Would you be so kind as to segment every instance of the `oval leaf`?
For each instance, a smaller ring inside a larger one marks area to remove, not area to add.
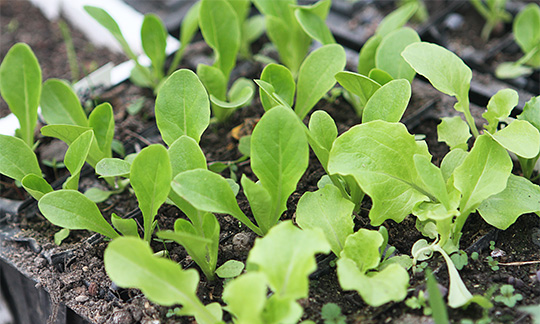
[[[43,85],[42,93],[40,103],[42,111],[43,117],[48,124],[67,124],[88,127],[88,121],[85,113],[77,96],[70,86],[64,81],[57,79],[48,79]]]
[[[402,79],[391,81],[384,85],[374,93],[368,101],[363,111],[362,118],[363,123],[375,120],[383,120],[389,122],[399,122],[407,107],[411,96],[411,87],[409,81]]]

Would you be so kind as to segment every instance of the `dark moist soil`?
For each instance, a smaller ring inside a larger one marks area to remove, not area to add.
[[[32,218],[22,218],[20,236],[34,238],[41,251],[31,244],[13,241],[3,242],[2,255],[34,277],[51,293],[53,300],[65,304],[96,323],[148,323],[156,319],[163,323],[194,323],[192,318],[165,317],[169,309],[150,303],[137,289],[119,289],[111,284],[104,270],[102,259],[107,243],[103,238],[85,231],[74,231],[59,248],[52,243],[53,234],[60,229],[45,221],[39,214]],[[489,288],[511,283],[524,298],[518,305],[540,304],[540,286],[537,275],[540,265],[510,263],[540,260],[540,222],[536,215],[524,215],[505,232],[495,230],[474,213],[465,225],[461,247],[479,252],[478,261],[470,261],[460,273],[470,291],[475,294],[484,294]],[[304,319],[310,319],[322,324],[321,307],[329,302],[337,303],[347,317],[347,323],[410,323],[431,322],[420,310],[411,310],[402,302],[389,304],[376,308],[367,306],[356,292],[344,291],[339,287],[335,271],[324,256],[319,256],[319,271],[311,277],[309,297],[299,301],[304,308]],[[229,121],[221,125],[212,124],[202,137],[201,146],[209,162],[237,160],[241,155],[237,148],[238,142],[233,136],[238,133],[234,128],[241,125],[240,134],[249,135],[263,111],[256,98],[253,104],[234,113]],[[422,116],[407,112],[413,119],[422,119],[420,126],[409,126],[413,133],[425,135],[435,164],[439,164],[448,149],[444,144],[437,142],[436,129],[440,117],[456,115],[452,107],[456,100],[435,91],[422,81],[416,80],[413,84],[412,107],[430,107]],[[149,133],[141,135],[140,131],[145,128],[137,119],[142,116],[152,125],[153,117],[151,100],[145,101],[143,109],[137,118],[125,113],[125,106],[141,97],[148,98],[149,94],[126,83],[95,100],[113,100],[113,107],[122,106],[124,110],[115,113],[118,134],[124,134],[123,140],[135,139],[140,147],[149,142],[157,142],[158,137]],[[218,266],[230,259],[245,261],[256,237],[231,216],[217,215],[221,228]],[[400,225],[390,220],[383,224],[389,230],[390,244],[397,248],[398,253],[409,254],[413,244],[422,237],[415,227],[415,219],[409,216]],[[315,156],[311,153],[309,167],[289,201],[283,219],[293,219],[297,201],[304,192],[317,190],[317,182],[324,172]],[[326,110],[336,121],[340,134],[361,121],[353,110],[341,97],[332,103],[323,100],[314,108]],[[107,220],[112,212],[128,217],[139,217],[133,194],[128,190],[99,205]],[[495,302],[495,307],[488,312],[492,322],[513,323],[530,323],[532,319],[517,310]],[[197,294],[205,304],[216,301],[222,303],[223,280],[208,283],[203,276]],[[172,259],[186,268],[198,268],[180,245],[153,242],[154,251],[167,249]],[[185,216],[175,207],[165,205],[158,212],[159,229],[171,229],[175,220]],[[457,323],[462,319],[480,319],[483,311],[475,305],[465,310],[449,310],[452,321]],[[448,286],[448,278],[446,268],[440,257],[436,256],[429,262],[429,267],[435,271],[440,284]],[[370,228],[368,214],[372,202],[366,198],[359,213],[355,217],[355,228]],[[491,253],[489,241],[479,244],[486,238],[495,241],[495,248],[504,251],[504,255],[494,258],[500,262],[499,270],[492,270],[486,259]],[[409,297],[417,295],[424,286],[424,274],[411,272]],[[243,174],[255,179],[248,163],[240,163],[232,174],[238,178]],[[251,215],[246,198],[241,191],[238,196],[239,205],[247,215]],[[261,66],[240,71],[241,75],[256,77]],[[483,108],[473,105],[471,109],[479,122]],[[81,188],[96,185],[96,178],[81,181]],[[60,262],[51,262],[53,256],[63,256]],[[207,60],[196,56],[193,61]],[[224,171],[223,175],[230,176],[230,171]],[[99,186],[104,186],[103,182],[98,181]],[[6,5],[3,0],[2,11]]]

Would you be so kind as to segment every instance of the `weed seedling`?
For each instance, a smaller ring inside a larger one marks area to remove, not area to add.
[[[522,295],[518,293],[514,294],[515,288],[511,285],[506,284],[508,285],[502,285],[500,288],[500,295],[498,295],[494,297],[494,301],[505,304],[507,306],[511,308],[515,306],[517,302],[522,300],[523,296]]]

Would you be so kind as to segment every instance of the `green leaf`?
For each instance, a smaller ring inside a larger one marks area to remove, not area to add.
[[[340,72],[335,75],[336,80],[347,90],[358,96],[360,100],[361,105],[364,107],[373,94],[382,86],[370,78],[363,75],[351,72]]]
[[[130,176],[131,186],[135,192],[144,221],[145,240],[149,240],[151,236],[151,226],[159,208],[166,200],[170,190],[170,184],[172,177],[172,172],[168,154],[166,149],[162,145],[154,144],[143,149],[134,160],[131,166]]]
[[[96,232],[110,238],[117,238],[119,235],[103,217],[100,212],[96,204],[79,192],[74,190],[60,190],[48,193],[41,198],[38,203],[39,209],[45,218],[55,225],[74,230],[84,229]]]
[[[278,106],[266,112],[254,128],[251,139],[251,168],[263,186],[272,196],[272,205],[271,214],[273,218],[268,223],[275,224],[286,209],[286,203],[288,198],[295,190],[298,182],[307,168],[309,156],[309,150],[306,136],[302,125],[291,109],[282,106]]]
[[[512,169],[512,162],[508,154],[505,149],[487,135],[483,135],[478,137],[473,147],[461,165],[454,170],[454,186],[461,192],[462,196],[460,207],[462,214],[474,211],[483,201],[491,196],[500,192],[506,188],[508,178]]]
[[[69,235],[71,230],[64,228],[54,234],[54,241],[57,246],[60,246],[63,240],[67,238]]]
[[[380,249],[383,242],[382,234],[377,231],[364,229],[360,229],[359,231],[347,237],[343,250],[340,257],[349,259],[355,262],[356,266],[361,273],[365,273],[372,269],[376,269],[379,265],[381,256]]]
[[[294,11],[296,19],[297,19],[300,25],[309,36],[324,45],[332,44],[336,43],[336,42],[330,30],[323,19],[316,14],[312,12],[308,9],[303,8],[299,8]]]
[[[418,202],[428,200],[428,193],[422,188],[423,182],[415,167],[413,156],[418,153],[431,159],[426,146],[416,142],[413,135],[410,135],[403,124],[391,123],[383,121],[374,121],[355,126],[336,139],[330,153],[328,168],[329,174],[353,175],[362,190],[372,198],[373,206],[369,214],[372,225],[377,226],[387,219],[392,219],[398,222],[402,221],[411,211]]]
[[[252,272],[241,276],[233,280],[226,284],[223,293],[223,299],[227,305],[227,311],[231,313],[236,319],[235,323],[263,324],[262,315],[266,302],[267,286],[264,274],[256,272]]]
[[[294,226],[291,221],[285,221],[272,228],[265,237],[256,239],[255,243],[249,254],[247,263],[258,266],[258,271],[265,274],[269,285],[279,298],[283,298],[298,299],[308,297],[309,280],[308,275],[316,269],[315,253],[329,253],[330,247],[321,231],[309,230],[301,230]]]
[[[241,36],[241,32],[238,18],[232,6],[225,0],[202,0],[199,12],[199,26],[206,42],[215,52],[215,59],[214,66],[220,69],[224,75],[227,81],[231,71],[236,63],[236,57],[240,46]]]
[[[540,211],[540,187],[537,185],[522,177],[510,175],[506,188],[502,191],[486,199],[478,208],[479,213],[487,223],[500,229],[504,230],[514,223],[519,216],[523,214],[536,212]]]
[[[335,255],[339,256],[345,244],[347,237],[352,234],[354,225],[352,215],[355,205],[351,202],[343,197],[338,188],[332,185],[328,185],[314,192],[306,192],[300,199],[297,206],[296,217],[296,221],[302,229],[308,229],[321,228]]]
[[[336,81],[334,77],[336,73],[340,72],[344,69],[346,62],[346,55],[342,46],[337,44],[326,45],[312,52],[304,61],[300,67],[297,85],[297,96],[295,110],[298,116],[303,119],[321,98],[335,85]]]
[[[252,99],[255,89],[253,82],[245,78],[240,78],[235,81],[228,94],[229,101],[220,100],[212,95],[210,95],[210,99],[215,108],[216,104],[220,109],[231,110],[226,113],[222,112],[219,112],[214,109],[214,113],[219,120],[224,120],[224,117],[217,116],[223,113],[226,118],[230,115],[234,109],[248,105]]]
[[[244,175],[242,175],[241,184],[245,195],[249,202],[250,208],[257,223],[263,232],[266,233],[271,227],[275,225],[274,216],[272,212],[272,196],[265,187],[258,183],[252,181]]]
[[[456,168],[462,164],[468,154],[468,152],[460,148],[452,150],[444,157],[440,167],[440,168],[446,183],[451,176]]]
[[[418,73],[427,78],[436,89],[451,96],[455,96],[458,100],[455,109],[461,112],[468,108],[468,94],[472,77],[472,72],[458,56],[446,49],[438,45],[424,42],[410,44],[402,53],[403,57],[413,68]],[[459,103],[467,104],[466,108]]]
[[[107,191],[96,188],[90,188],[83,194],[94,203],[100,203],[108,199],[113,193],[112,191]]]
[[[286,101],[288,105],[292,107],[294,102],[294,97],[296,85],[291,72],[284,66],[276,64],[268,64],[261,73],[261,80],[266,82],[272,86],[275,93],[277,94]],[[275,106],[276,106],[275,102],[261,87],[259,91],[262,105],[266,111]]]
[[[416,73],[414,69],[404,60],[401,54],[406,47],[411,44],[416,42],[420,42],[420,38],[417,33],[413,29],[405,27],[394,31],[385,36],[378,47],[375,56],[375,66],[380,69],[387,72],[395,79],[405,79],[411,83]]]
[[[375,60],[377,50],[383,38],[382,36],[374,35],[367,40],[360,50],[359,54],[358,67],[358,73],[367,77],[372,69],[376,67]]]
[[[410,3],[402,6],[386,16],[379,24],[376,31],[376,35],[384,37],[393,31],[398,29],[405,25],[408,20],[413,16],[419,6],[415,3]]]
[[[167,145],[171,145],[176,139],[183,135],[190,136],[198,142],[202,134],[209,124],[210,116],[210,106],[207,93],[203,85],[195,74],[189,70],[183,69],[173,73],[161,87],[156,100],[156,122],[164,141]]]
[[[540,45],[540,7],[534,3],[529,3],[516,17],[513,26],[513,33],[516,41],[525,53],[528,53],[532,51]],[[536,67],[540,66],[540,51],[538,51],[532,58],[527,61],[527,64]]]
[[[321,110],[316,110],[311,116],[309,123],[308,140],[311,147],[324,168],[326,169],[328,164],[328,159],[330,150],[338,134],[338,130],[334,121],[329,114]]]
[[[184,270],[175,262],[171,260],[154,256],[153,252],[147,243],[137,238],[129,237],[122,237],[111,242],[105,251],[104,256],[105,269],[111,280],[121,287],[139,288],[149,300],[160,305],[169,306],[180,304],[184,313],[194,315],[198,323],[209,324],[219,323],[220,318],[216,318],[210,310],[204,307],[196,295],[196,291],[199,281],[199,275],[195,269]]]
[[[489,122],[486,128],[489,132],[493,134],[496,132],[499,121],[500,121],[508,117],[515,106],[517,106],[519,98],[518,94],[515,90],[509,89],[504,89],[499,91],[493,96],[490,99],[487,106],[487,111],[481,115]]]
[[[241,210],[238,205],[232,189],[226,180],[219,175],[211,171],[203,169],[196,169],[183,172],[177,175],[171,183],[172,189],[180,196],[197,209],[208,212],[229,214],[241,221],[258,235],[263,235],[258,227],[253,224]]]
[[[113,225],[122,235],[127,236],[132,236],[139,237],[137,224],[135,220],[131,218],[127,219],[122,218],[113,213],[111,217],[111,221]]]
[[[168,151],[173,177],[184,171],[195,169],[206,169],[207,167],[205,156],[198,144],[194,139],[186,135],[182,135],[170,145]]]
[[[53,191],[52,187],[43,177],[30,173],[25,176],[22,180],[21,183],[25,190],[35,199],[39,201],[43,195]]]
[[[104,10],[100,8],[92,6],[86,5],[84,7],[85,11],[97,21],[110,32],[113,36],[120,44],[122,48],[129,58],[136,61],[137,57],[133,52],[130,47],[123,35],[118,25],[114,19]]]
[[[468,150],[468,146],[467,142],[471,136],[468,125],[458,115],[453,117],[445,117],[441,118],[441,123],[437,125],[438,141],[441,142],[445,142],[450,148],[451,151],[457,148],[467,151]]]
[[[434,275],[430,272],[428,272],[427,277],[427,291],[429,295],[428,299],[429,305],[433,311],[433,317],[435,324],[444,324],[449,323],[449,320],[445,302],[444,301],[440,291],[436,280]]]
[[[496,77],[500,79],[513,79],[532,74],[534,70],[527,66],[519,64],[515,62],[503,62],[496,67],[495,73]]]
[[[413,156],[415,166],[421,178],[431,194],[436,197],[438,202],[442,203],[449,212],[451,208],[450,203],[450,199],[446,187],[446,182],[440,169],[431,163],[429,157],[422,155],[417,154]]]
[[[127,178],[130,175],[131,163],[121,159],[115,158],[105,158],[98,162],[95,169],[96,173],[103,177],[113,177],[118,176]]]
[[[515,120],[503,129],[490,136],[503,147],[521,157],[529,159],[536,157],[538,155],[540,148],[540,134],[538,130],[528,122],[523,120]]]
[[[37,121],[37,111],[39,104],[41,93],[41,84],[42,80],[41,69],[36,57],[29,46],[23,43],[17,43],[11,47],[4,58],[0,67],[0,94],[8,105],[10,110],[18,119],[20,126],[20,135],[23,140],[29,147],[33,147],[34,131]]]
[[[48,124],[67,124],[88,127],[88,121],[85,113],[77,96],[70,86],[64,81],[57,79],[48,79],[43,85],[40,103],[42,110],[43,117]]]
[[[369,71],[369,73],[368,77],[382,86],[391,81],[395,79],[387,72],[383,70],[376,68],[374,68]]]
[[[66,152],[64,159],[64,163],[69,171],[71,175],[65,182],[63,185],[63,189],[69,189],[78,190],[78,185],[79,181],[80,173],[90,150],[91,144],[94,138],[93,131],[89,130],[80,135],[75,141],[71,144]]]
[[[536,129],[540,130],[540,96],[538,96],[530,99],[525,105],[521,114],[516,117],[521,120],[525,120],[532,124]]]
[[[0,134],[0,147],[2,148],[0,151],[0,173],[10,178],[20,181],[28,174],[33,174],[41,177],[41,170],[36,155],[28,145],[26,145],[24,141],[16,137]]]
[[[212,95],[218,99],[225,101],[227,96],[227,85],[228,81],[222,71],[215,67],[202,64],[197,65],[197,74],[201,81],[207,89],[208,93]]]
[[[89,116],[89,126],[93,129],[96,140],[99,148],[105,157],[112,157],[112,152],[111,148],[114,135],[115,124],[114,119],[114,115],[112,106],[108,103],[103,103],[94,108],[94,109]]]
[[[244,268],[244,263],[241,262],[236,260],[227,260],[223,265],[216,269],[216,274],[221,278],[233,278],[239,276],[242,272]]]
[[[391,81],[384,85],[372,94],[367,103],[363,111],[362,118],[363,123],[375,120],[384,120],[390,122],[399,122],[407,107],[411,96],[411,87],[409,81],[402,79]]]
[[[145,14],[141,30],[141,36],[142,46],[145,53],[150,59],[153,67],[155,71],[159,71],[158,75],[163,76],[163,68],[166,56],[165,50],[167,43],[167,36],[168,34],[160,18],[154,14]]]

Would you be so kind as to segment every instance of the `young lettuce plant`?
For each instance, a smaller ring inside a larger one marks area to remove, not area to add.
[[[362,48],[360,52],[358,64],[358,73],[350,72],[341,72],[336,74],[336,79],[345,89],[343,93],[344,97],[353,107],[359,116],[362,116],[363,110],[371,96],[382,86],[392,80],[399,79],[405,79],[411,82],[417,73],[410,67],[400,55],[404,48],[413,43],[421,41],[418,35],[413,29],[404,27],[403,26],[410,18],[418,8],[416,4],[412,3],[405,5],[391,13],[382,20],[375,33],[366,43]]]
[[[172,188],[176,194],[184,199],[197,209],[208,212],[229,214],[238,219],[258,235],[264,235],[277,223],[283,212],[287,209],[286,205],[288,197],[293,193],[299,180],[307,168],[308,160],[308,145],[303,126],[298,118],[290,108],[282,106],[277,106],[266,112],[256,126],[251,137],[251,165],[253,172],[258,178],[257,184],[243,175],[241,182],[245,194],[250,204],[257,225],[252,222],[241,210],[238,205],[233,190],[225,179],[219,175],[207,170],[200,169],[183,172],[174,177]]]
[[[503,79],[511,79],[526,75],[530,75],[534,69],[540,68],[540,6],[535,3],[529,3],[516,17],[513,24],[513,33],[516,41],[525,55],[516,62],[506,62],[499,65],[495,71],[496,77]]]
[[[215,119],[220,122],[225,121],[235,109],[249,104],[253,96],[255,86],[251,81],[245,78],[239,78],[234,82],[229,91],[227,91],[231,72],[235,66],[238,53],[240,48],[242,36],[240,19],[245,18],[250,1],[202,0],[199,11],[199,26],[206,42],[214,51],[215,60],[212,66],[201,64],[197,65],[197,74],[205,86],[209,94]]]
[[[28,147],[33,148],[34,144],[34,133],[37,121],[37,113],[41,92],[41,84],[42,80],[41,69],[37,59],[29,46],[23,43],[17,43],[10,48],[0,66],[0,93],[8,105],[9,108],[19,121],[20,128],[16,131],[16,135],[21,138]]]
[[[518,119],[528,121],[532,125],[538,130],[540,131],[540,96],[538,96],[530,99],[525,105],[521,114],[517,116]],[[532,180],[532,175],[540,155],[536,155],[538,156],[529,159],[517,156],[518,157],[524,176],[525,177]]]
[[[318,31],[313,26],[321,26],[320,22],[325,20],[330,8],[331,0],[326,0],[320,1],[311,6],[296,6],[296,0],[273,1],[275,0],[254,0],[253,2],[259,11],[263,14],[265,18],[267,34],[271,41],[277,48],[281,61],[287,66],[296,78],[301,65],[308,53],[312,41],[311,36]],[[328,32],[323,32],[326,40],[332,37]],[[329,44],[323,40],[322,44]]]
[[[353,233],[354,225],[352,215],[355,205],[343,197],[338,188],[330,183],[315,192],[306,192],[299,201],[296,213],[296,221],[302,229],[319,229],[323,232],[335,255],[339,257],[337,264],[337,272],[341,287],[347,290],[357,290],[368,305],[378,306],[391,301],[402,301],[407,295],[407,289],[409,278],[406,268],[410,267],[410,258],[392,257],[383,257],[388,240],[386,229],[381,226],[381,232],[363,229]],[[400,261],[409,264],[404,267],[400,265]],[[388,250],[386,254],[392,254]]]
[[[481,32],[481,36],[484,41],[487,41],[489,38],[491,33],[496,26],[505,22],[509,22],[512,20],[512,16],[505,8],[507,0],[470,0],[470,2],[476,10],[486,21],[486,22]]]
[[[151,62],[151,67],[147,67],[140,64],[139,59],[127,42],[115,20],[104,10],[100,8],[86,5],[84,8],[86,12],[110,32],[113,37],[117,40],[125,53],[135,64],[131,74],[131,80],[139,86],[152,88],[156,92],[166,77],[164,73],[166,55],[167,39],[168,34],[160,18],[154,14],[145,14],[141,29],[141,41],[144,52]],[[197,7],[188,12],[182,26],[182,47],[178,50],[168,74],[172,73],[181,59],[187,45],[190,42],[197,30],[197,21],[194,17]]]

